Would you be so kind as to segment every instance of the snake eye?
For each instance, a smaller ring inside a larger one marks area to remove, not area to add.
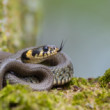
[[[48,51],[48,47],[46,46],[44,46],[43,49],[44,52],[47,52]]]

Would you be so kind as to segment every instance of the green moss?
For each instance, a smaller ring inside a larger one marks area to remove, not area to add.
[[[96,99],[95,99],[97,104],[110,103],[110,91],[105,90],[107,89],[102,89],[102,91],[98,91],[97,94]]]
[[[70,88],[72,84],[73,85],[80,87],[85,85],[89,85],[89,83],[86,79],[82,78],[79,78],[75,77],[77,78],[72,78],[72,80],[66,85],[69,89]]]
[[[107,70],[106,71],[103,76],[102,75],[99,79],[99,81],[102,87],[107,87],[107,85],[110,81],[110,68]]]
[[[37,110],[35,109],[42,110],[80,110],[85,109],[83,110],[100,109],[105,109],[105,110],[110,108],[110,89],[100,87],[100,85],[98,82],[88,83],[90,82],[86,79],[82,78],[73,78],[71,82],[69,84],[69,88],[68,85],[61,87],[61,89],[55,88],[49,91],[33,91],[29,88],[27,86],[17,85],[12,85],[8,84],[5,88],[0,91],[0,110],[25,110],[23,109],[30,110]],[[79,90],[78,88],[75,92],[74,90],[74,86],[78,86]]]

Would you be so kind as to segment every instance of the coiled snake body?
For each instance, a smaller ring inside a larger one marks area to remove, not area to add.
[[[0,51],[0,89],[2,89],[6,84],[6,80],[8,80],[10,84],[19,84],[28,85],[34,90],[47,90],[51,88],[52,86],[57,85],[62,85],[70,81],[73,76],[73,66],[70,60],[67,55],[62,52],[61,53],[62,48],[62,44],[60,48],[55,47],[57,46],[49,45],[45,45],[47,46],[42,46],[37,48],[35,47],[27,48],[17,52],[18,53],[13,54]]]

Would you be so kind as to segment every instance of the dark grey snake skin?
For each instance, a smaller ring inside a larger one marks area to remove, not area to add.
[[[17,52],[18,53],[13,54],[4,52],[0,52],[0,89],[1,89],[5,86],[6,82],[6,80],[8,80],[10,84],[19,84],[28,85],[34,90],[47,90],[51,88],[56,85],[62,85],[70,81],[73,76],[73,66],[70,59],[68,57],[65,53],[61,52],[60,52],[53,56],[47,59],[47,60],[40,64],[37,64],[23,63],[21,59],[21,55],[24,51],[35,48],[36,47],[30,47],[32,48],[27,48]]]

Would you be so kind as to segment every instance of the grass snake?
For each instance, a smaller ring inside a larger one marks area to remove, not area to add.
[[[59,49],[56,46],[52,45],[48,45],[37,47],[32,47],[21,50],[14,54],[6,52],[0,51],[0,89],[1,89],[6,85],[6,81],[8,80],[10,84],[19,84],[28,85],[34,90],[47,90],[57,85],[62,85],[70,81],[73,76],[73,66],[70,59],[65,53],[61,52],[62,48],[62,43]]]

